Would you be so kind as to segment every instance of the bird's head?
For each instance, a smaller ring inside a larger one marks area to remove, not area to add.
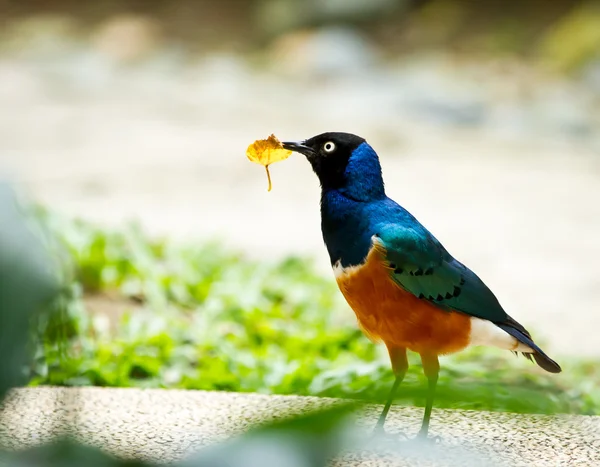
[[[304,154],[319,178],[323,190],[337,190],[354,199],[361,201],[367,201],[385,196],[380,164],[376,153],[364,138],[349,133],[335,132],[327,132],[299,142],[283,142],[283,148]]]

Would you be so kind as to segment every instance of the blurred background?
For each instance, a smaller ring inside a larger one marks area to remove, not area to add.
[[[326,335],[335,325],[354,330],[354,319],[333,288],[319,289],[320,302],[310,301],[314,289],[301,288],[321,275],[333,284],[320,232],[318,182],[300,155],[272,167],[273,191],[268,194],[265,170],[246,161],[247,145],[274,132],[281,140],[303,139],[327,131],[348,131],[365,137],[381,155],[388,194],[419,218],[456,257],[473,268],[495,292],[509,313],[525,324],[555,356],[598,358],[600,229],[600,7],[596,1],[418,0],[272,0],[20,1],[0,0],[0,170],[22,193],[63,219],[82,218],[95,228],[56,223],[55,232],[67,238],[76,263],[72,292],[79,300],[67,310],[107,317],[108,322],[86,316],[100,331],[121,325],[119,319],[153,303],[156,309],[183,305],[204,317],[193,340],[208,338],[207,316],[218,316],[221,308],[207,299],[228,289],[229,323],[218,328],[225,334],[255,332],[253,345],[266,346],[277,332],[290,332],[291,321],[328,314],[330,308],[342,310],[332,323],[320,322]],[[34,370],[38,381],[59,384],[144,385],[203,387],[204,375],[185,380],[185,371],[202,372],[191,363],[209,351],[193,348],[169,369],[151,350],[147,361],[133,362],[123,374],[108,378],[106,362],[86,366],[83,355],[70,373],[59,360]],[[206,387],[235,389],[295,392],[289,376],[293,372],[305,386],[297,392],[322,394],[312,379],[323,367],[304,372],[297,358],[282,358],[263,370],[278,371],[276,379],[240,386],[241,370],[221,364],[219,381]],[[122,231],[133,220],[148,238],[205,246],[213,240],[236,254],[215,257],[211,247],[177,257],[176,268],[165,267],[168,247],[153,239],[143,255],[128,243],[130,237],[101,233]],[[188,269],[231,270],[197,292],[207,275],[181,283],[183,261]],[[316,272],[301,274],[290,256],[313,258]],[[280,323],[286,299],[302,301],[302,306]],[[231,332],[242,311],[250,309],[254,322]],[[263,322],[264,300],[282,314]],[[349,341],[329,343],[347,350],[360,335],[348,330]],[[368,365],[347,378],[351,383],[358,373],[367,379],[374,369]],[[209,352],[220,359],[227,345],[219,341]],[[268,263],[281,264],[262,276],[255,267]],[[155,269],[158,279],[150,285],[142,269]],[[281,297],[259,288],[276,282]],[[262,362],[268,353],[263,346],[252,357]],[[352,362],[352,347],[346,360],[336,360],[340,368]],[[150,334],[164,332],[165,322],[157,323]],[[242,267],[247,279],[229,276]],[[364,350],[364,361],[376,359],[371,350]],[[310,351],[297,349],[297,356],[310,357]],[[107,362],[117,352],[106,347]]]

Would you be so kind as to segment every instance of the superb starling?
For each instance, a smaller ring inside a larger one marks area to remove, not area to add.
[[[335,132],[322,134],[300,142],[284,142],[285,148],[305,155],[319,179],[321,187],[321,225],[323,237],[338,286],[357,317],[360,327],[370,339],[383,341],[388,349],[395,378],[389,397],[375,429],[381,431],[396,392],[407,371],[407,349],[419,353],[428,382],[428,388],[425,412],[419,437],[427,437],[439,367],[438,356],[454,353],[474,345],[486,345],[521,353],[548,372],[557,373],[562,369],[536,345],[528,331],[506,313],[493,293],[473,271],[451,256],[438,240],[406,210],[386,195],[378,155],[365,139],[352,134]]]

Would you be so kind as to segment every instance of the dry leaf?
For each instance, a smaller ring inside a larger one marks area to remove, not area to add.
[[[267,173],[268,181],[268,191],[271,191],[272,185],[269,170],[269,164],[287,159],[292,153],[292,151],[284,149],[281,142],[272,134],[267,140],[258,140],[248,146],[246,153],[249,160],[256,163],[264,165]]]

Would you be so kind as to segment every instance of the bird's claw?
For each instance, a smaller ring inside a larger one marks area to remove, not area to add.
[[[413,437],[409,437],[406,433],[402,432],[391,433],[386,431],[382,426],[376,426],[372,433],[372,439],[375,440],[396,441],[400,438],[404,441],[425,442],[426,443],[436,444],[441,443],[442,439],[441,437],[436,435],[430,436],[429,437],[427,432],[420,431],[417,435]]]
[[[432,436],[428,436],[427,433],[422,433],[420,432],[415,438],[415,440],[422,441],[427,443],[436,444],[441,443],[442,440],[441,437],[436,435]]]
[[[384,439],[388,441],[395,441],[399,438],[406,440],[410,438],[403,432],[391,433],[386,431],[381,427],[376,427],[371,436],[375,439]]]

